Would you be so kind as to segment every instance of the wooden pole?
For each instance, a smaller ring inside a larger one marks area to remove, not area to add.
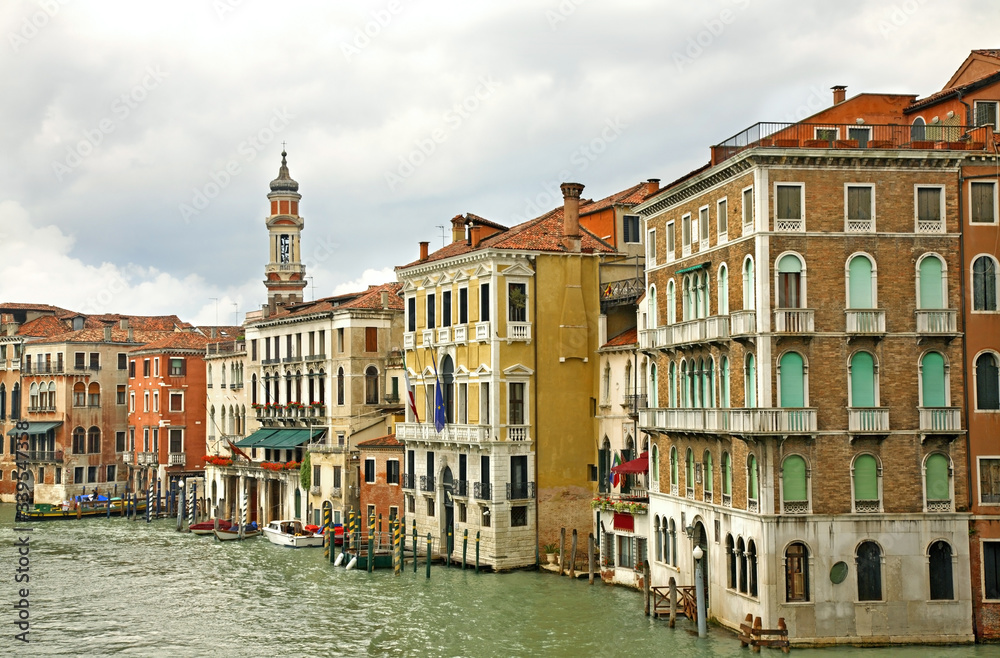
[[[677,587],[675,577],[670,577],[669,582],[669,627],[673,628],[675,625],[677,609]]]
[[[783,632],[779,638],[785,641],[781,646],[782,652],[786,654],[790,653],[790,645],[788,641],[787,628],[784,617],[778,618],[778,629]]]
[[[177,506],[176,529],[177,532],[181,532],[183,524],[184,502],[184,492],[183,488],[179,491],[180,497],[180,505]]]
[[[560,539],[559,562],[559,568],[558,573],[562,577],[565,563],[565,538],[566,532],[564,526],[560,532]]]
[[[644,602],[644,612],[645,616],[650,616],[650,600],[651,596],[650,583],[650,566],[648,560],[643,560],[643,580]]]
[[[758,615],[754,620],[752,633],[751,636],[754,640],[751,644],[751,651],[754,653],[760,653],[760,645],[758,641],[760,639],[762,627],[762,620]]]
[[[593,533],[588,533],[588,578],[589,584],[594,585],[594,573],[595,569],[594,558],[594,537]]]
[[[572,532],[570,562],[568,571],[570,578],[575,578],[576,573],[575,569],[578,540],[578,531],[574,528]]]
[[[430,579],[430,573],[432,545],[432,538],[431,533],[428,532],[426,538],[426,578]]]
[[[412,530],[413,565],[413,569],[414,573],[417,573],[417,536],[418,538],[417,531],[416,522],[414,518]]]
[[[478,573],[479,569],[480,547],[480,531],[477,531],[475,541],[475,573],[479,574]]]
[[[447,526],[445,549],[446,555],[446,566],[450,567],[450,559],[452,547],[452,534],[453,530],[451,526]]]
[[[374,567],[374,545],[376,526],[375,514],[373,512],[370,516],[369,524],[368,549],[368,553],[367,570],[369,573],[373,571]]]
[[[148,486],[146,489],[146,520],[147,524],[150,523],[151,519],[150,493]]]
[[[464,571],[466,567],[466,562],[468,539],[468,529],[463,530],[463,540],[462,563],[462,570]]]

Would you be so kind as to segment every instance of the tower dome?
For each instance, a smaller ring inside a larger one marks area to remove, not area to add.
[[[298,191],[298,183],[290,177],[286,159],[287,153],[283,150],[281,154],[282,158],[281,164],[277,178],[271,181],[270,188],[272,192],[290,192],[294,193]]]

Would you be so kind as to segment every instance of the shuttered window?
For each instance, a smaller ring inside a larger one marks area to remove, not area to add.
[[[704,474],[703,475],[703,488],[706,493],[714,491],[714,480],[712,454],[707,450],[704,454],[703,465]]]
[[[732,491],[732,464],[730,455],[727,453],[723,454],[722,464],[723,494],[726,495],[731,495]]]
[[[847,217],[851,220],[870,220],[872,217],[872,188],[867,186],[849,186],[847,189]]]
[[[872,284],[872,263],[868,258],[859,255],[854,257],[849,263],[849,308],[856,309],[869,309],[874,307]]]
[[[758,467],[756,457],[751,455],[748,461],[748,498],[752,500],[758,499]]]
[[[979,479],[980,499],[981,503],[1000,503],[1000,459],[980,459],[979,464]]]
[[[938,188],[917,188],[918,221],[941,221],[941,190]]]
[[[377,352],[378,350],[377,327],[365,327],[365,352]]]
[[[991,353],[983,353],[976,359],[976,410],[1000,410],[1000,370],[998,370],[997,357]]]
[[[925,476],[926,496],[928,501],[933,501],[950,500],[949,475],[948,476],[949,467],[948,458],[939,453],[931,454],[927,459],[925,469]]]
[[[801,279],[802,263],[798,257],[788,254],[781,258],[778,264],[779,279],[778,302],[778,308],[800,308],[802,304],[801,293]]]
[[[776,189],[776,217],[779,219],[802,219],[801,194],[801,186],[797,185],[778,185]]]
[[[876,407],[875,394],[874,361],[872,355],[867,352],[858,352],[851,358],[851,406],[856,408],[863,407]]]
[[[997,311],[997,274],[996,263],[989,257],[984,255],[977,258],[973,264],[973,295],[974,311]]]
[[[1000,599],[1000,542],[992,541],[987,541],[982,543],[982,557],[984,577],[984,598],[990,600],[995,600]]]
[[[801,456],[795,455],[791,455],[784,460],[782,467],[782,501],[799,502],[807,500],[806,465],[805,461]]]
[[[921,359],[921,380],[922,394],[921,407],[943,407],[947,406],[945,386],[945,365],[943,356],[937,352],[929,352]]]
[[[945,308],[943,296],[942,275],[943,269],[941,260],[935,256],[929,256],[921,260],[919,271],[920,275],[920,300],[919,309],[940,309]]]
[[[780,369],[781,397],[780,406],[785,407],[800,408],[805,406],[804,395],[804,368],[802,356],[795,352],[788,352],[782,356],[779,363]]]
[[[995,183],[989,182],[973,182],[970,184],[971,210],[971,222],[992,223],[995,221],[995,209],[994,205],[995,191]]]
[[[855,460],[854,467],[854,493],[855,501],[875,501],[879,499],[878,492],[878,486],[877,463],[873,455],[861,455]]]

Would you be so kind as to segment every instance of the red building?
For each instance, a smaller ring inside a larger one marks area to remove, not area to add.
[[[358,443],[361,474],[360,483],[360,507],[367,520],[373,513],[377,519],[380,514],[385,521],[402,516],[404,500],[401,484],[401,471],[404,453],[404,445],[396,440],[395,433]]]

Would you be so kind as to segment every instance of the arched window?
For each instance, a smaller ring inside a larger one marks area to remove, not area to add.
[[[611,485],[611,474],[610,469],[612,460],[610,442],[607,436],[605,436],[599,450],[598,460],[599,482],[599,490],[603,492],[609,492]]]
[[[216,422],[216,410],[214,405],[212,405],[209,410],[209,424],[208,431],[209,437],[214,437],[216,434],[217,425]],[[224,430],[220,430],[219,434],[225,434]]]
[[[860,454],[855,460],[853,466],[854,512],[880,512],[879,480],[880,475],[877,459],[871,454]]]
[[[878,406],[875,362],[871,353],[863,351],[858,351],[851,357],[850,368],[851,408],[868,408]]]
[[[711,408],[715,407],[715,383],[714,362],[712,358],[708,357],[705,361],[705,370],[703,383],[704,387],[703,398],[705,407]]]
[[[94,407],[100,406],[100,385],[96,382],[91,382],[88,387],[88,405]]]
[[[722,491],[724,500],[724,504],[731,501],[732,489],[732,461],[728,452],[724,452],[722,456],[721,468],[722,486]]]
[[[651,285],[648,290],[647,297],[647,306],[648,328],[654,328],[659,326],[658,321],[656,288],[655,285]]]
[[[455,419],[454,409],[455,405],[455,394],[454,361],[450,355],[445,355],[440,361],[440,381],[442,389],[442,400],[445,412],[445,421],[452,424]],[[366,399],[371,393],[373,402],[368,404],[377,404],[379,395],[378,386],[378,371],[374,366],[370,366],[366,371]]]
[[[975,363],[976,410],[1000,410],[1000,368],[996,354],[989,352],[984,352],[977,357]]]
[[[809,589],[808,548],[802,542],[796,542],[789,545],[786,550],[785,557],[786,602],[809,602]]]
[[[256,374],[252,374],[251,383],[251,404],[258,404],[258,380]]]
[[[72,448],[73,454],[86,454],[86,433],[83,427],[79,427],[74,428],[72,436]]]
[[[743,266],[743,307],[746,311],[755,309],[755,281],[754,264],[751,257],[747,257]]]
[[[739,562],[738,587],[738,591],[742,593],[747,593],[748,589],[748,576],[746,546],[742,537],[737,539],[736,551]]]
[[[5,419],[7,415],[7,402],[6,387],[4,383],[0,383],[0,420]],[[0,436],[0,450],[2,450],[2,436]]]
[[[727,534],[726,539],[725,546],[727,561],[727,589],[737,589],[737,559],[735,543],[731,534]]]
[[[807,469],[805,459],[798,455],[790,455],[783,460],[781,471],[783,512],[788,513],[808,513]]]
[[[688,448],[686,454],[686,487],[689,498],[694,496],[694,487],[695,483],[694,476],[694,464],[695,464],[693,452],[691,448]]]
[[[699,317],[704,318],[710,316],[710,274],[707,270],[697,275],[699,298],[700,298],[699,311]]]
[[[718,315],[729,315],[729,301],[728,297],[729,293],[728,284],[728,269],[725,263],[720,265],[718,273]]]
[[[706,502],[711,502],[713,498],[714,486],[713,461],[711,452],[707,449],[703,456],[703,482],[704,498]]]
[[[649,375],[650,379],[649,384],[649,407],[654,408],[658,408],[658,384],[656,363],[650,365]]]
[[[655,553],[654,553],[656,561],[663,562],[663,544],[661,530],[661,523],[660,518],[657,514],[654,518],[653,528],[654,530]]]
[[[678,456],[676,447],[671,447],[670,454],[670,475],[671,493],[676,495],[679,484],[678,465]]]
[[[669,405],[672,409],[678,407],[677,400],[676,364],[672,361],[671,361],[668,368],[668,387]]]
[[[928,551],[930,595],[930,600],[954,600],[953,574],[952,569],[952,548],[947,542],[938,540],[931,544]]]
[[[33,410],[40,406],[39,397],[39,391],[37,382],[32,382],[29,387],[29,408]]]
[[[972,269],[973,307],[974,311],[997,311],[997,263],[991,256],[981,255],[974,260]]]
[[[337,379],[337,405],[345,405],[345,379],[344,370],[341,366],[338,370]]]
[[[920,259],[918,269],[919,290],[918,299],[918,309],[946,309],[946,284],[944,274],[944,266],[942,260],[937,255],[926,255]]]
[[[778,303],[776,308],[802,308],[804,304],[804,287],[802,262],[798,256],[793,254],[786,254],[780,258],[777,264],[777,297]]]
[[[681,390],[680,395],[680,407],[685,408],[689,407],[690,402],[688,373],[688,366],[687,361],[682,360],[680,368],[680,386]]]
[[[747,467],[747,493],[748,499],[751,503],[751,506],[755,506],[757,502],[759,493],[759,473],[757,459],[752,453],[748,458]]]
[[[947,382],[945,362],[943,355],[938,352],[928,352],[921,357],[920,368],[920,394],[922,407],[937,408],[948,406]]]
[[[213,369],[210,363],[206,367],[206,383],[208,387],[213,387]]]
[[[720,364],[719,384],[720,400],[720,406],[726,408],[730,408],[730,367],[728,357],[722,356]]]
[[[940,453],[933,453],[925,460],[925,490],[926,502],[928,511],[951,511],[950,463],[948,457]]]
[[[704,406],[703,395],[703,369],[704,367],[702,359],[696,361],[692,361],[692,399],[694,408],[701,408]]]
[[[875,295],[876,287],[873,280],[873,268],[872,261],[865,255],[858,254],[851,258],[848,264],[848,309],[871,309],[876,307],[876,300]]]
[[[601,390],[601,396],[602,404],[610,404],[610,391],[611,369],[609,363],[605,363],[605,367],[603,372]]]
[[[652,481],[658,484],[659,480],[659,455],[658,446],[654,444],[651,449],[651,473]]]
[[[757,406],[756,399],[756,370],[754,354],[747,354],[745,364],[745,407],[749,408],[753,408]]]
[[[669,521],[669,546],[671,562],[676,567],[678,563],[677,534],[676,525],[674,520],[672,517]]]
[[[925,122],[922,117],[918,117],[912,122],[911,129],[911,141],[924,141],[926,137]]]
[[[75,382],[73,389],[73,405],[76,407],[81,407],[86,406],[86,385],[82,382]]]
[[[754,539],[750,539],[747,544],[748,562],[749,571],[748,578],[748,592],[750,596],[755,597],[758,595],[757,562],[757,551]]]
[[[805,407],[804,362],[801,355],[796,352],[787,352],[779,359],[779,376],[780,386],[779,391],[780,397],[779,406],[790,408],[800,408]]]
[[[869,541],[864,541],[857,547],[856,562],[859,601],[882,601],[881,566],[881,549],[876,543]]]
[[[98,426],[93,426],[88,430],[87,437],[87,453],[94,454],[101,452],[100,442],[101,436],[101,432]]]
[[[676,297],[675,284],[673,279],[670,279],[667,284],[666,315],[666,325],[674,324],[676,320]]]

